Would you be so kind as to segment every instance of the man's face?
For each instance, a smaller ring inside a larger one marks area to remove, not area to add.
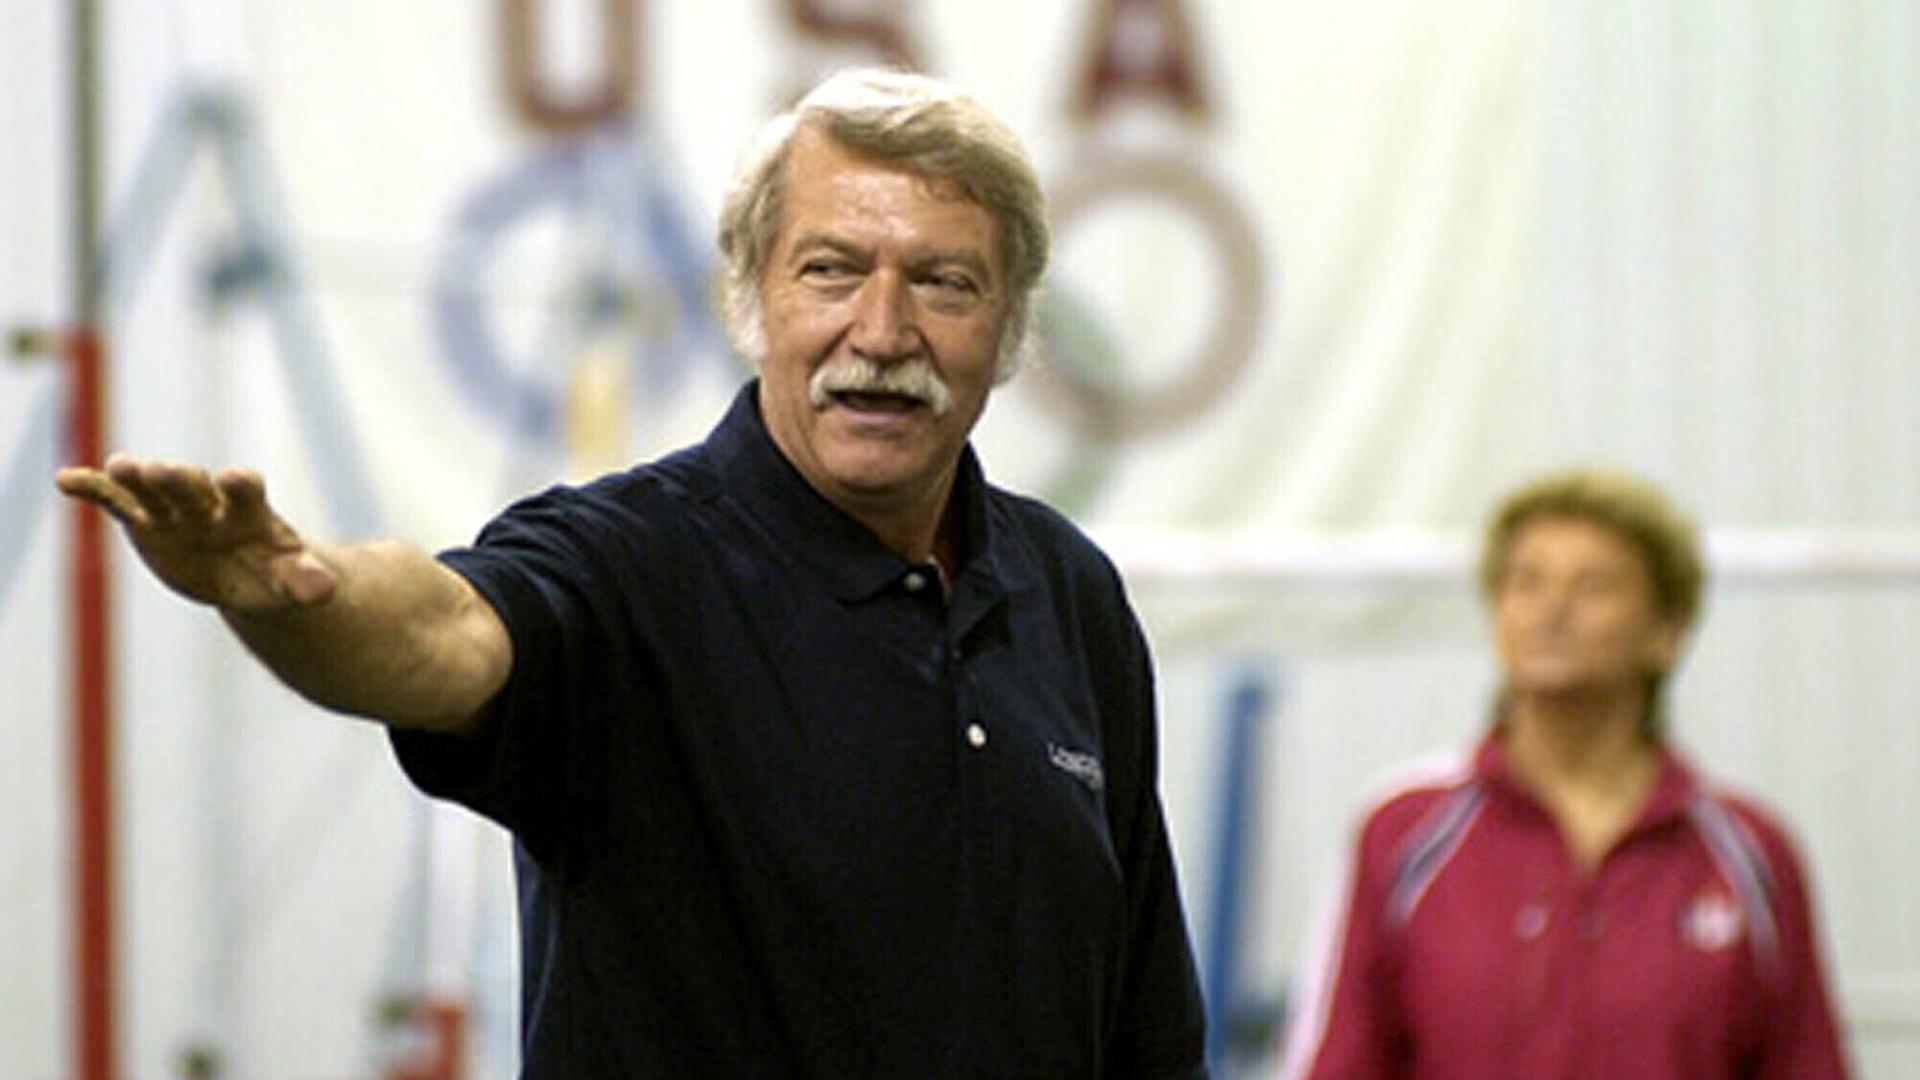
[[[1681,632],[1658,608],[1652,582],[1640,550],[1608,528],[1576,518],[1546,517],[1523,524],[1512,540],[1494,603],[1494,631],[1510,688],[1517,693],[1584,696],[1640,693],[1649,675],[1667,669],[1677,657]]]
[[[957,460],[991,389],[1005,301],[995,222],[989,212],[947,185],[893,165],[861,158],[816,130],[798,132],[787,161],[781,224],[759,281],[767,349],[761,364],[760,407],[774,442],[819,492],[856,516],[941,511]]]

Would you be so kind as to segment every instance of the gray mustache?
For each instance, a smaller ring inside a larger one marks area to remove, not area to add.
[[[815,408],[825,408],[832,394],[849,392],[895,394],[910,397],[928,406],[936,416],[943,416],[951,408],[951,392],[928,362],[919,360],[882,364],[869,359],[856,357],[827,364],[816,370],[809,382],[810,401]]]

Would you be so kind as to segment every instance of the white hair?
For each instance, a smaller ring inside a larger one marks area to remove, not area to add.
[[[804,128],[816,129],[857,154],[952,182],[993,216],[999,231],[999,246],[1008,299],[997,349],[995,381],[1006,381],[1019,367],[1029,346],[1038,284],[1046,264],[1050,244],[1042,190],[1026,153],[1010,129],[978,103],[937,79],[892,69],[852,68],[834,74],[762,129],[739,166],[721,210],[717,240],[726,262],[725,319],[731,341],[744,357],[758,364],[767,350],[759,290],[765,262],[780,228],[786,163],[796,134]]]

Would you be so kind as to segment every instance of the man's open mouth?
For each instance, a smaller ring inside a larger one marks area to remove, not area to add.
[[[915,396],[901,393],[847,390],[831,391],[831,397],[844,407],[859,412],[902,413],[924,406],[926,402]]]

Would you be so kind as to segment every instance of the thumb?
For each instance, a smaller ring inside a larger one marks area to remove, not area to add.
[[[339,579],[337,572],[310,550],[303,550],[284,558],[277,574],[279,589],[284,598],[299,606],[311,606],[326,602],[335,594]]]

